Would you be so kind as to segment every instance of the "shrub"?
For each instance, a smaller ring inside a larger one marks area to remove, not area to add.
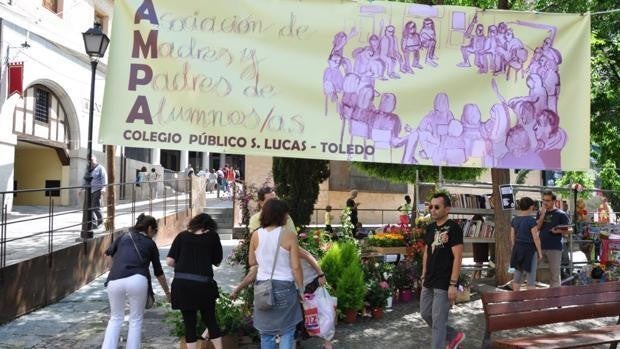
[[[362,308],[366,291],[366,286],[364,281],[364,277],[362,269],[359,263],[354,263],[345,267],[337,282],[336,295],[338,299],[338,308],[343,311],[349,309],[358,310]]]

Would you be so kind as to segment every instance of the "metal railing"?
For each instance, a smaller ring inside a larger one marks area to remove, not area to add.
[[[0,269],[16,262],[47,254],[51,255],[54,251],[75,243],[78,239],[83,226],[82,217],[84,209],[82,203],[84,186],[69,186],[64,187],[17,190],[0,192],[1,207],[0,222]],[[187,213],[192,210],[191,178],[181,178],[139,183],[134,182],[112,183],[105,186],[108,193],[114,189],[116,199],[113,211],[107,203],[107,197],[102,195],[101,210],[105,224],[94,231],[96,236],[111,233],[114,229],[132,226],[135,222],[136,213],[144,213],[159,218],[164,218],[171,214]],[[36,201],[43,203],[41,197],[46,197],[47,204],[19,206],[19,202]],[[80,204],[71,206],[58,204],[62,201],[68,202],[77,197]],[[97,226],[96,221],[91,213],[90,226]],[[125,199],[118,199],[121,192],[126,192]],[[13,209],[9,212],[9,200],[13,200]],[[108,215],[112,210],[114,215]]]

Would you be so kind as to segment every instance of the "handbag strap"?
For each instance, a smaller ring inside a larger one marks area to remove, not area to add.
[[[275,253],[274,261],[272,267],[271,275],[270,276],[270,280],[272,280],[275,269],[276,263],[278,258],[280,245],[282,236],[282,227],[280,227],[280,231],[278,237],[278,242],[276,246]]]
[[[145,263],[145,261],[140,252],[132,236],[131,230],[130,232],[129,230],[128,234],[131,240],[138,255],[139,256],[142,263]]]

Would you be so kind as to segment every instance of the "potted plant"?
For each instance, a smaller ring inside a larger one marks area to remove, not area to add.
[[[390,289],[389,284],[385,281],[373,280],[367,283],[367,287],[366,300],[370,307],[373,318],[381,319],[383,316],[383,310],[387,303],[387,300],[390,295]]]
[[[338,301],[338,308],[345,313],[347,323],[355,323],[357,311],[362,308],[366,291],[366,286],[364,282],[364,275],[360,263],[353,263],[344,268],[343,272],[338,279],[337,284],[336,294]]]
[[[251,321],[251,315],[247,314],[248,310],[241,305],[233,302],[226,293],[220,291],[220,296],[216,302],[216,316],[223,335],[222,340],[225,348],[229,348],[234,349],[238,348],[239,336],[249,334],[254,330]],[[170,334],[180,338],[180,349],[185,348],[185,330],[180,311],[176,310],[171,310],[166,315],[166,322],[170,328]],[[200,317],[200,312],[198,315],[199,325],[197,331],[200,335],[206,326]],[[207,342],[205,347],[200,342],[199,347],[212,348],[211,342]]]
[[[405,261],[398,264],[394,272],[393,280],[396,287],[399,291],[399,295],[398,299],[402,302],[410,302],[413,298],[413,290],[418,286],[420,274],[418,266],[416,262],[409,261]]]

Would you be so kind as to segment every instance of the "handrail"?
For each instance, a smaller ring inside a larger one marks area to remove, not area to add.
[[[79,237],[82,226],[82,217],[84,210],[81,205],[59,210],[58,207],[68,207],[63,205],[58,205],[56,197],[48,196],[47,208],[24,217],[11,218],[8,209],[8,201],[24,193],[46,193],[50,191],[60,192],[60,198],[64,195],[80,195],[76,192],[89,188],[87,186],[68,186],[64,187],[13,190],[0,192],[1,213],[0,218],[0,269],[7,267],[7,257],[11,252],[13,261],[47,254],[51,255],[58,246],[69,242],[73,243]],[[120,199],[116,195],[114,215],[108,216],[105,211],[110,207],[106,202],[102,202],[100,208],[106,220],[114,221],[118,218],[123,218],[125,227],[134,224],[137,211],[147,213],[158,218],[173,213],[187,212],[192,208],[191,187],[191,178],[181,177],[177,179],[167,179],[137,183],[136,181],[126,182],[110,183],[104,186],[109,190],[120,191],[127,186],[131,187],[129,199]],[[97,235],[110,233],[115,229],[106,226],[103,230],[96,231]],[[41,237],[47,235],[46,248],[42,243]],[[173,211],[169,208],[171,199],[175,201]],[[94,217],[90,222],[92,226],[96,226]],[[163,191],[163,195],[156,197]],[[130,221],[126,218],[131,215]]]

